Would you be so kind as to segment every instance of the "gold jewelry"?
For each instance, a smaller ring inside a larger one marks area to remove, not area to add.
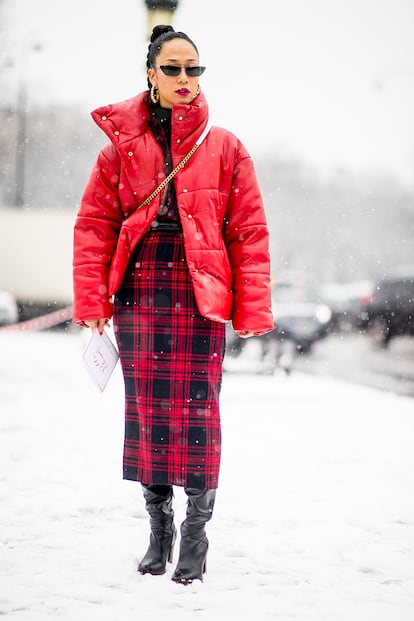
[[[154,85],[152,85],[150,92],[150,97],[152,102],[155,104],[159,102],[160,97],[158,88]]]
[[[198,84],[196,93],[195,94],[193,98],[193,99],[197,97],[200,93],[201,91],[200,84]]]

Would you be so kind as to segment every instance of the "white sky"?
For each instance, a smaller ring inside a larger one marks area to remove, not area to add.
[[[202,63],[209,67],[201,82],[209,99],[213,120],[235,132],[255,155],[264,148],[277,149],[306,159],[324,170],[344,166],[358,171],[378,167],[389,169],[410,185],[414,186],[414,2],[410,0],[180,0],[173,26],[188,33],[198,45]],[[144,0],[35,0],[7,0],[9,5],[6,28],[12,56],[18,56],[24,47],[38,41],[43,44],[43,51],[26,54],[31,100],[78,102],[88,110],[99,105],[126,98],[145,88],[144,64],[146,52],[146,12]],[[15,92],[18,72],[8,69],[10,96]]]

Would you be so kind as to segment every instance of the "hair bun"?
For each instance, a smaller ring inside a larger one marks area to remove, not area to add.
[[[152,43],[158,38],[162,35],[168,32],[174,32],[174,28],[170,25],[158,25],[154,27],[152,32],[150,41]]]

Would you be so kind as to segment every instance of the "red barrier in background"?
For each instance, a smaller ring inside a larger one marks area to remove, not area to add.
[[[72,318],[73,306],[69,306],[52,312],[38,317],[13,324],[0,327],[0,331],[38,331],[52,327],[69,320]]]

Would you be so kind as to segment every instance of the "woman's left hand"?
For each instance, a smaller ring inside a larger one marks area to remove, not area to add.
[[[242,338],[248,338],[254,336],[254,331],[248,330],[237,330],[235,331],[238,336]]]

